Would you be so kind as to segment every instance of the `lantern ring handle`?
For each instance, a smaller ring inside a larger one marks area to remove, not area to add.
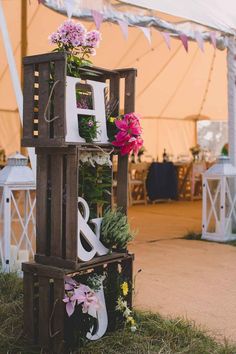
[[[44,120],[48,123],[50,123],[59,118],[59,115],[52,118],[53,119],[48,119],[47,114],[49,111],[49,117],[50,115],[50,108],[51,98],[56,85],[60,82],[60,80],[56,80],[58,81],[55,81],[51,89],[47,103],[45,108],[44,115]]]

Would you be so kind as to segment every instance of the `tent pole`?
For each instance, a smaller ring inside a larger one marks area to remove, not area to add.
[[[23,96],[17,71],[13,52],[11,45],[6,22],[4,14],[2,5],[2,1],[0,1],[0,28],[2,35],[8,63],[11,77],[13,86],[15,93],[18,109],[21,122],[22,125],[23,123]],[[28,148],[28,152],[30,159],[32,169],[36,177],[36,159],[35,150],[32,148]]]
[[[236,43],[235,39],[232,35],[229,39],[229,44],[227,50],[227,66],[228,88],[228,132],[229,150],[229,154],[232,165],[236,167]]]
[[[27,1],[23,0],[21,0],[21,39],[20,56],[20,60],[26,56],[27,54],[28,37],[27,36]],[[21,85],[23,91],[23,80],[24,74],[22,66],[22,64],[20,69],[21,77]],[[21,146],[21,153],[24,155],[28,155],[27,148]],[[21,125],[20,129],[21,133],[21,138],[23,134],[23,126]]]
[[[27,1],[23,0],[21,0],[21,55],[20,53],[21,58],[25,57],[27,54],[28,39],[27,36]],[[22,65],[21,68],[21,86],[23,89],[23,74]]]

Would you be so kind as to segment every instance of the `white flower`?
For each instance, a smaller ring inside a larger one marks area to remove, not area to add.
[[[79,160],[83,163],[90,162],[88,161],[92,158],[92,154],[88,152],[81,152],[79,158]]]
[[[131,312],[131,311],[127,306],[123,314],[125,316],[123,317],[127,317],[126,318],[130,316]]]
[[[135,332],[137,329],[137,327],[135,326],[131,326],[130,330],[131,328],[131,332]]]

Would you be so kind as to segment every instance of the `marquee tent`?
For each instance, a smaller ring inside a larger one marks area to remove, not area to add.
[[[226,51],[216,50],[212,44],[207,41],[204,45],[204,53],[194,41],[189,42],[188,54],[185,50],[180,40],[170,39],[171,51],[167,46],[162,34],[156,27],[151,29],[151,45],[140,27],[129,27],[128,34],[128,39],[125,39],[118,25],[105,22],[101,24],[102,40],[96,56],[92,59],[94,64],[107,68],[136,67],[138,71],[136,95],[136,111],[143,116],[142,123],[146,150],[148,154],[154,157],[161,154],[165,147],[172,155],[184,154],[188,152],[190,146],[194,145],[196,137],[196,121],[201,119],[226,120],[228,115],[227,110],[227,78]],[[2,54],[0,58],[0,145],[4,147],[8,154],[20,148],[20,126],[17,106],[1,37],[0,39],[0,50]],[[56,29],[66,17],[40,4],[35,0],[27,1],[21,0],[27,2],[27,54],[30,55],[47,52],[53,49],[48,42],[48,35]],[[21,2],[17,0],[1,0],[10,36],[11,45],[13,49],[19,76],[21,71]],[[219,17],[209,16],[219,22],[211,23],[207,15],[205,21],[201,21],[202,25],[209,24],[214,29],[234,34],[233,17],[232,10],[231,23],[224,20],[220,21]],[[158,10],[159,3],[171,3],[160,1],[130,1],[131,4],[143,6],[156,4],[158,6],[152,10]],[[199,22],[199,18],[191,18],[185,13],[180,11],[176,6],[176,14]],[[173,21],[173,16],[160,14],[162,19]],[[94,28],[94,23],[85,21],[85,26],[89,29]],[[205,2],[198,0],[198,5],[205,9]],[[192,24],[190,28],[192,32],[199,27]],[[186,25],[181,22],[178,26],[184,29]],[[172,12],[167,9],[159,8],[164,12]],[[173,22],[177,23],[180,19],[175,17]],[[179,0],[174,3],[176,4],[185,2]],[[86,1],[91,4],[100,2],[92,2]]]

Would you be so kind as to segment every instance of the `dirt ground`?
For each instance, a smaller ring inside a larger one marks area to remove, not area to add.
[[[175,317],[180,316],[194,321],[221,340],[225,337],[231,341],[236,342],[236,247],[210,242],[186,240],[180,238],[190,231],[201,232],[201,202],[195,201],[193,202],[169,202],[152,205],[137,205],[129,208],[129,219],[132,225],[138,232],[135,240],[130,246],[130,250],[135,253],[135,272],[136,276],[135,285],[136,292],[135,297],[135,307],[158,312],[165,316]],[[139,269],[143,270],[136,274]]]

